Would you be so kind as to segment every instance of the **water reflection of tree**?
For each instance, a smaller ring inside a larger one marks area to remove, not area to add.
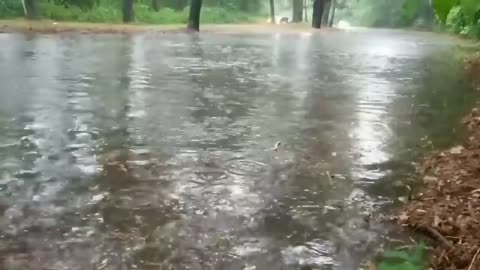
[[[37,56],[38,41],[31,36],[27,37],[16,35],[6,35],[0,37],[3,45],[0,55],[0,80],[3,84],[0,88],[0,147],[0,159],[2,163],[0,167],[0,177],[1,187],[0,194],[2,198],[0,202],[0,213],[2,217],[0,224],[0,231],[4,237],[0,241],[0,246],[4,247],[0,255],[0,267],[7,269],[13,264],[19,267],[28,267],[28,257],[24,253],[32,251],[35,247],[28,244],[28,232],[16,228],[30,229],[32,221],[30,216],[31,204],[31,194],[38,189],[38,181],[36,176],[31,179],[25,179],[17,172],[34,172],[38,148],[32,141],[30,137],[34,132],[30,127],[35,119],[28,113],[32,107],[32,99],[35,84],[31,78],[32,72],[35,68],[34,63]],[[26,152],[32,153],[28,156]],[[15,228],[12,232],[11,228]]]
[[[290,112],[297,112],[296,116],[284,116],[284,121],[290,121],[297,124],[290,127],[290,133],[294,128],[291,143],[294,147],[288,150],[294,151],[294,172],[291,176],[287,195],[277,198],[277,203],[270,208],[266,208],[263,212],[265,216],[264,223],[265,231],[278,241],[286,241],[295,245],[304,245],[308,242],[323,239],[320,244],[327,247],[330,240],[334,241],[328,223],[336,223],[341,221],[343,202],[350,194],[352,188],[347,180],[338,179],[334,180],[334,186],[331,185],[326,172],[343,174],[348,177],[351,164],[350,148],[351,140],[349,135],[354,98],[349,95],[350,89],[344,82],[346,74],[342,74],[326,63],[338,62],[341,57],[335,52],[335,48],[331,48],[324,44],[320,51],[311,45],[318,45],[317,36],[302,36],[294,46],[295,50],[287,54],[293,57],[285,62],[278,61],[280,71],[288,67],[288,71],[284,70],[291,82],[287,91],[294,96],[303,91],[305,96],[299,95],[302,105],[291,103]]]
[[[17,216],[15,227],[19,232],[16,236],[19,241],[25,241],[24,245],[25,252],[39,254],[35,261],[42,266],[51,265],[56,249],[41,242],[47,239],[58,242],[58,232],[52,229],[63,217],[66,211],[58,205],[65,207],[67,200],[63,193],[77,175],[75,169],[64,154],[68,141],[64,132],[72,125],[72,119],[64,116],[65,104],[67,100],[65,93],[61,90],[63,86],[64,71],[61,67],[63,59],[63,42],[45,37],[30,37],[18,46],[22,55],[13,66],[24,66],[25,70],[17,72],[6,81],[15,81],[15,76],[22,76],[26,80],[16,85],[20,88],[16,91],[9,89],[17,98],[22,97],[21,111],[12,111],[14,119],[21,121],[10,131],[20,131],[18,154],[21,155],[22,164],[15,182],[25,181],[23,185],[17,185],[15,195],[16,208],[9,211],[21,211],[21,217]],[[27,45],[28,49],[24,49],[23,45]],[[57,260],[66,260],[64,257]]]
[[[107,191],[108,195],[105,201],[101,203],[100,209],[103,219],[106,237],[104,252],[125,250],[135,246],[140,246],[139,250],[125,253],[113,263],[117,265],[124,263],[160,263],[166,253],[172,252],[165,249],[165,243],[158,242],[158,228],[176,219],[176,203],[170,199],[168,194],[170,178],[162,157],[162,144],[151,147],[151,143],[157,143],[155,130],[150,128],[149,121],[156,119],[162,115],[152,115],[156,111],[150,111],[150,103],[148,90],[151,83],[149,66],[145,57],[147,50],[142,36],[127,37],[120,42],[113,40],[116,51],[109,47],[109,51],[103,55],[110,67],[99,68],[97,76],[97,88],[103,90],[96,95],[102,144],[101,153],[102,174],[97,179],[101,191]]]
[[[190,54],[199,61],[189,70],[191,82],[196,86],[193,90],[194,94],[194,104],[191,113],[194,121],[199,124],[205,133],[202,142],[206,148],[239,149],[239,145],[245,140],[245,136],[251,131],[249,126],[238,125],[240,119],[246,116],[255,98],[254,89],[256,89],[255,81],[249,78],[245,78],[242,74],[245,68],[245,63],[235,63],[225,62],[225,57],[229,57],[237,51],[243,49],[234,45],[224,44],[216,45],[208,44],[197,36],[190,38]],[[197,70],[201,70],[200,74]]]

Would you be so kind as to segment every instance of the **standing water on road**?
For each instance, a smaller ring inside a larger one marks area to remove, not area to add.
[[[182,34],[90,35],[0,35],[0,256],[3,269],[355,269],[361,260],[373,254],[386,239],[387,228],[372,218],[405,195],[406,185],[412,185],[413,162],[419,153],[418,142],[448,143],[457,134],[452,128],[472,102],[472,94],[451,57],[456,42],[433,34],[378,30],[374,31],[282,34],[218,34],[186,35]],[[280,141],[278,150],[271,149]]]

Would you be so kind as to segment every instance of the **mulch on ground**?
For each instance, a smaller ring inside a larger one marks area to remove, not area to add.
[[[457,269],[480,270],[480,126],[480,108],[475,108],[463,121],[469,132],[469,138],[464,145],[454,147],[448,150],[434,153],[422,162],[419,171],[423,178],[425,186],[423,192],[415,196],[404,208],[398,219],[403,225],[413,228],[421,233],[426,234],[436,240],[438,244],[433,251],[431,258],[431,265],[433,269]]]
[[[465,60],[465,69],[467,74],[469,78],[473,83],[478,84],[480,83],[480,52],[477,52],[477,53],[469,57]]]

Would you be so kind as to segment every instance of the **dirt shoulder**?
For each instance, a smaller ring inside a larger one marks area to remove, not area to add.
[[[159,32],[166,32],[185,31],[185,25],[151,25],[129,24],[119,24],[97,23],[62,22],[57,22],[49,20],[31,21],[20,19],[15,20],[0,20],[0,32],[25,32],[48,33],[61,33],[68,32],[91,33],[130,33],[154,31]]]
[[[73,32],[94,34],[97,33],[130,33],[153,32],[161,33],[182,32],[186,32],[186,25],[157,25],[135,24],[92,23],[74,22],[58,22],[49,20],[31,21],[20,19],[16,20],[0,20],[0,33],[5,32],[24,32],[47,33],[58,33]],[[201,25],[201,32],[228,33],[268,33],[285,32],[290,33],[307,32],[311,32],[315,31],[307,24],[279,24],[275,25],[264,23],[258,23],[256,24],[205,24]],[[331,28],[323,28],[322,31],[339,31]]]
[[[433,269],[457,269],[480,270],[480,264],[480,120],[480,103],[473,111],[462,120],[468,131],[468,138],[464,144],[456,146],[444,151],[439,151],[424,159],[419,168],[419,174],[423,177],[424,185],[423,192],[416,195],[404,208],[398,218],[401,224],[413,228],[419,232],[427,235],[436,240],[437,245],[432,253],[431,262]],[[467,72],[475,79],[480,78],[480,57],[474,57],[467,62]]]

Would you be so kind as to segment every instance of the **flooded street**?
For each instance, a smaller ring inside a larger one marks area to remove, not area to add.
[[[223,34],[205,33],[198,36],[181,34],[93,35],[40,35],[0,34],[0,269],[143,269],[355,269],[361,260],[372,255],[381,247],[389,228],[374,218],[406,195],[406,185],[414,186],[413,162],[421,153],[419,145],[432,141],[436,147],[450,143],[460,134],[453,128],[475,100],[453,58],[454,41],[433,34],[398,31],[356,31],[287,34]]]

